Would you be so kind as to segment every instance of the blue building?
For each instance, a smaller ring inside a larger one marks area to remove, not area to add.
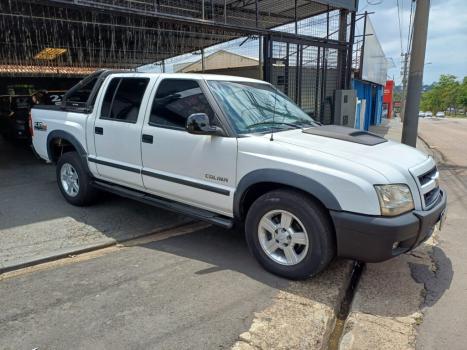
[[[357,98],[356,122],[354,126],[358,129],[368,130],[370,125],[377,125],[381,124],[383,104],[383,98],[384,86],[373,82],[356,79],[353,79],[352,84],[352,88],[356,90]],[[364,108],[363,114],[363,118],[359,118],[362,112],[362,108]]]
[[[365,34],[360,42],[355,43],[354,51],[355,57],[353,69],[354,73],[352,83],[352,87],[356,92],[357,97],[356,118],[355,127],[364,130],[368,130],[371,125],[377,125],[381,124],[382,119],[384,87],[387,79],[387,73],[388,69],[393,67],[393,62],[387,59],[377,37],[373,26],[368,15],[365,20]]]

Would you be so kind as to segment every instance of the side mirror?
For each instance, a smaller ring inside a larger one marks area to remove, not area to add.
[[[211,126],[209,118],[206,113],[194,113],[189,116],[186,121],[186,129],[189,133],[193,134],[204,135],[222,135],[223,132],[222,129],[216,126]]]

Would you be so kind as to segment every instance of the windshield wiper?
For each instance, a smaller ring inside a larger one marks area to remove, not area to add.
[[[264,122],[260,122],[256,123],[246,126],[247,129],[257,126],[266,125],[273,125],[277,124],[290,126],[296,128],[303,128],[300,125],[291,123],[275,121],[262,121]]]

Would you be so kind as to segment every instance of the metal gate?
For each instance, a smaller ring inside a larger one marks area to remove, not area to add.
[[[346,81],[345,76],[346,68],[342,58],[347,56],[348,47],[344,44],[317,43],[299,39],[295,42],[286,41],[278,37],[264,37],[263,49],[264,71],[264,80],[271,83],[288,96],[307,113],[316,120],[324,124],[333,124],[334,90],[346,88]]]

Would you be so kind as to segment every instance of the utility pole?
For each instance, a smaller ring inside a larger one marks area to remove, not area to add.
[[[430,4],[430,0],[417,0],[414,21],[412,47],[410,59],[409,74],[408,78],[407,93],[404,116],[402,136],[402,143],[415,147],[416,146],[418,129],[418,113],[423,80],[423,75],[427,37],[429,13]]]
[[[401,121],[404,121],[405,105],[406,99],[407,83],[408,63],[409,57],[409,53],[407,52],[401,56],[403,56],[403,61],[402,82],[402,89],[401,100],[400,115]]]

